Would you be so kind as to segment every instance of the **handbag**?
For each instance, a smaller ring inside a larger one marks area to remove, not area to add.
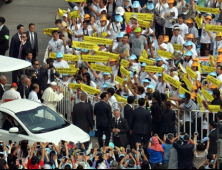
[[[155,20],[158,25],[163,26],[165,25],[165,19],[159,16],[156,16],[155,14]]]

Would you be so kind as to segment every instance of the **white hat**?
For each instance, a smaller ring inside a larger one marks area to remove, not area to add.
[[[52,86],[56,86],[58,84],[55,82],[51,82],[50,85]]]
[[[124,8],[122,7],[118,7],[116,10],[116,14],[119,15],[123,16],[125,12]]]
[[[65,17],[67,18],[68,16],[66,13],[62,16]]]

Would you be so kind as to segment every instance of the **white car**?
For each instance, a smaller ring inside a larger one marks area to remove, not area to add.
[[[36,142],[51,142],[57,145],[60,140],[71,141],[75,143],[84,143],[86,147],[88,154],[92,148],[92,144],[89,135],[60,116],[60,115],[44,105],[36,102],[24,99],[19,99],[21,100],[16,100],[5,103],[0,105],[0,140],[6,141],[8,143],[9,140],[12,140],[12,142],[17,142],[17,144],[22,140],[29,140],[30,145],[32,145]],[[12,116],[17,127],[14,127],[8,130],[3,130],[3,124],[7,118],[9,114]]]

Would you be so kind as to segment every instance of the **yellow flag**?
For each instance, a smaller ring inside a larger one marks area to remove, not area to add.
[[[63,10],[59,8],[58,10],[58,14],[61,16],[62,16],[68,11],[64,10]]]
[[[91,69],[94,70],[102,72],[112,73],[112,68],[109,66],[104,66],[97,64],[91,63]]]
[[[59,31],[59,28],[45,28],[44,30],[44,34],[52,34],[52,31],[56,30]]]
[[[172,44],[174,48],[175,51],[181,51],[183,49],[183,45],[177,44]]]
[[[210,82],[218,87],[220,87],[220,86],[222,82],[213,77],[209,75],[206,77],[206,80]]]
[[[153,21],[154,17],[154,14],[144,13],[137,13],[129,12],[125,12],[124,16],[125,14],[125,22],[128,23],[129,23],[130,19],[132,16],[133,15],[137,15],[137,19],[142,20],[147,19],[145,20],[152,21]]]
[[[65,54],[63,54],[63,60],[64,60],[68,61],[66,60],[71,61],[79,61],[79,56],[75,55]],[[50,52],[49,58],[57,59],[56,58],[56,53],[54,53]]]
[[[197,75],[190,67],[186,66],[186,69],[187,73],[192,77],[190,78],[194,78],[196,80],[197,79]]]
[[[214,100],[213,96],[207,92],[203,87],[201,90],[201,91],[204,97],[211,102]]]
[[[80,68],[56,68],[56,71],[61,74],[67,74],[72,75],[76,75],[76,74],[79,69]]]
[[[78,12],[79,11],[72,11],[71,13],[70,11],[69,17],[72,18],[79,18],[80,16]]]
[[[116,94],[113,95],[115,96],[117,101],[120,102],[122,102],[127,103],[127,99],[124,98]]]
[[[107,57],[111,58],[109,59],[119,60],[119,54],[112,53],[100,51],[96,51],[96,53],[95,51],[96,55]]]
[[[119,82],[120,85],[123,85],[124,83],[124,79],[120,78],[122,77],[116,76],[115,79],[115,81]]]
[[[207,13],[216,14],[220,14],[220,12],[219,8],[213,8],[203,7],[199,7],[197,4],[195,8],[196,8],[196,11]]]
[[[146,66],[145,69],[146,72],[158,73],[162,73],[164,68],[163,67],[151,66]]]
[[[203,100],[199,93],[197,95],[197,101],[200,107],[201,106],[203,105],[203,102],[202,104]]]
[[[68,87],[69,86],[72,90],[80,89],[81,88],[81,84],[69,83]]]
[[[179,88],[179,93],[182,94],[189,93],[190,95],[190,92],[185,89],[181,86]]]
[[[163,76],[163,80],[167,82],[173,86],[177,88],[179,88],[181,86],[181,82],[178,81],[173,78],[165,73]]]
[[[93,37],[97,37],[97,36],[96,32],[91,35]]]
[[[195,20],[197,24],[198,29],[202,28],[203,26],[203,21],[202,16],[200,19],[197,15],[195,18]]]
[[[202,70],[199,60],[198,63],[198,70],[200,73],[201,74],[202,74]]]
[[[160,49],[157,50],[158,56],[164,57],[170,59],[172,59],[173,54],[170,52],[169,52],[162,50],[158,50]]]
[[[141,56],[138,61],[141,62],[151,65],[153,65],[155,62],[156,61],[144,58]]]
[[[184,75],[183,78],[183,80],[189,89],[191,92],[193,88],[193,87],[192,83],[189,81],[186,75]]]
[[[217,25],[213,25],[207,24],[205,26],[205,31],[218,32],[222,32],[222,26]]]
[[[202,68],[204,72],[210,73],[216,71],[216,68],[214,67],[210,67],[202,65]]]
[[[72,47],[75,48],[79,48],[83,49],[92,50],[98,51],[99,50],[99,46],[98,46],[95,44],[83,42],[73,41],[72,43]]]
[[[120,71],[123,75],[127,77],[128,76],[130,75],[130,72],[126,70],[123,66],[120,66]]]
[[[90,94],[94,94],[92,95],[97,94],[101,93],[101,91],[99,90],[84,84],[81,84],[81,90]]]
[[[126,67],[124,68],[128,68],[130,62],[126,60],[122,59],[120,65]]]
[[[108,35],[107,32],[104,31],[101,35],[101,38],[104,38]]]
[[[221,110],[220,105],[208,105],[208,110],[212,112],[221,112]]]
[[[96,44],[113,45],[111,44],[113,44],[113,40],[112,39],[108,39],[100,38],[96,37],[84,36],[84,42],[88,42]]]
[[[142,51],[142,52],[141,56],[146,59],[148,58],[148,55],[145,49]]]
[[[101,56],[97,55],[93,56],[95,55],[82,55],[82,61],[93,62],[98,62],[107,63],[109,59],[108,57]]]

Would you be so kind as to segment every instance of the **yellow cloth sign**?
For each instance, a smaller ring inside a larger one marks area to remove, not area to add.
[[[150,26],[150,22],[144,21],[139,19],[137,20],[140,26],[142,27],[149,28]]]
[[[141,52],[143,53],[140,55],[144,58],[148,58],[148,55],[145,49]]]
[[[108,57],[100,56],[94,55],[96,56],[90,55],[82,55],[81,59],[82,57],[82,61],[93,62],[98,62],[107,63],[109,59]]]
[[[211,102],[214,100],[213,96],[207,92],[203,87],[201,90],[201,91],[204,97]]]
[[[77,12],[79,11],[73,11],[69,13],[70,19],[71,17],[76,18],[80,17],[79,13]],[[68,12],[65,10],[63,10],[59,8],[58,10],[58,14],[61,16],[62,16]]]
[[[96,53],[95,51],[96,55],[103,56],[111,58],[109,59],[119,60],[119,54],[112,53],[100,51],[96,51]]]
[[[76,75],[76,72],[80,69],[78,68],[56,68],[56,71],[61,74],[67,74],[72,75]]]
[[[179,66],[179,67],[182,71],[183,72],[186,74],[187,74],[186,70],[183,66],[183,64],[182,66],[180,62],[178,66]]]
[[[165,58],[172,59],[172,55],[174,55],[170,52],[169,52],[162,50],[158,50],[160,49],[157,50],[158,56],[165,57]]]
[[[122,102],[127,103],[127,99],[124,98],[116,94],[113,95],[115,96],[117,101],[120,102]]]
[[[163,67],[151,66],[146,66],[145,69],[146,72],[158,73],[162,73],[164,68]]]
[[[65,54],[62,55],[65,56],[61,59],[65,60],[74,61],[79,61],[79,56],[75,55]],[[50,52],[49,58],[57,59],[56,58],[56,53],[54,53]]]
[[[189,89],[191,92],[193,88],[193,86],[191,82],[190,82],[186,75],[184,75],[183,78],[183,80]]]
[[[202,65],[202,68],[204,72],[210,73],[216,71],[216,67],[210,67]]]
[[[197,75],[190,67],[186,66],[186,69],[187,73],[192,77],[190,78],[194,78],[196,80],[197,79]]]
[[[179,88],[181,86],[181,82],[178,81],[173,78],[165,73],[163,76],[163,80],[167,82],[173,86],[177,88]]]
[[[72,90],[75,90],[81,88],[81,84],[69,83],[68,87],[69,86]]]
[[[155,61],[148,59],[144,58],[141,56],[138,61],[141,62],[152,65],[156,62]]]
[[[203,21],[202,16],[200,19],[198,15],[197,17],[196,15],[195,20],[197,24],[198,29],[202,28],[203,26]]]
[[[220,105],[208,105],[208,110],[212,112],[220,112],[221,110]]]
[[[212,8],[204,7],[200,7],[196,5],[196,11],[207,13],[216,14],[220,14],[220,12],[219,8]]]
[[[116,76],[115,79],[115,81],[119,82],[120,85],[123,85],[124,83],[124,79],[120,78],[122,77]]]
[[[183,49],[183,45],[177,44],[172,44],[174,48],[175,51],[181,51]]]
[[[205,31],[218,32],[222,32],[222,26],[217,25],[213,25],[207,24],[205,26]]]
[[[126,60],[122,59],[120,65],[126,67],[124,68],[128,68],[130,62]]]
[[[197,101],[200,107],[201,106],[203,105],[203,102],[202,104],[203,100],[199,93],[197,95]]]
[[[66,0],[66,2],[86,2],[86,0]]]
[[[179,88],[179,93],[182,94],[189,93],[190,95],[190,92],[182,87],[181,85]]]
[[[126,70],[123,66],[120,66],[120,71],[123,75],[127,77],[128,76],[130,75],[130,72]]]
[[[96,37],[84,36],[84,42],[87,42],[97,44],[112,45],[113,43],[113,39],[108,39],[100,38]]]
[[[99,50],[99,46],[98,46],[95,44],[84,42],[73,41],[72,43],[72,47],[77,48],[85,49],[89,50],[93,50],[93,48],[96,52],[97,51]]]
[[[97,94],[101,93],[101,91],[99,90],[84,84],[81,84],[81,90],[90,94],[94,94],[92,95]]]
[[[52,34],[52,31],[56,30],[59,31],[59,28],[45,28],[44,30],[44,34]]]
[[[137,19],[142,20],[147,19],[145,20],[152,21],[153,21],[154,15],[155,14],[141,13],[137,13],[129,12],[125,12],[125,22],[128,23],[130,22],[130,17],[131,19],[132,15],[137,15]]]
[[[222,82],[213,77],[209,75],[206,77],[206,80],[210,82],[218,87],[220,87],[220,86]]]
[[[97,64],[91,63],[91,69],[94,70],[102,72],[112,73],[112,68],[109,66],[104,66]]]

